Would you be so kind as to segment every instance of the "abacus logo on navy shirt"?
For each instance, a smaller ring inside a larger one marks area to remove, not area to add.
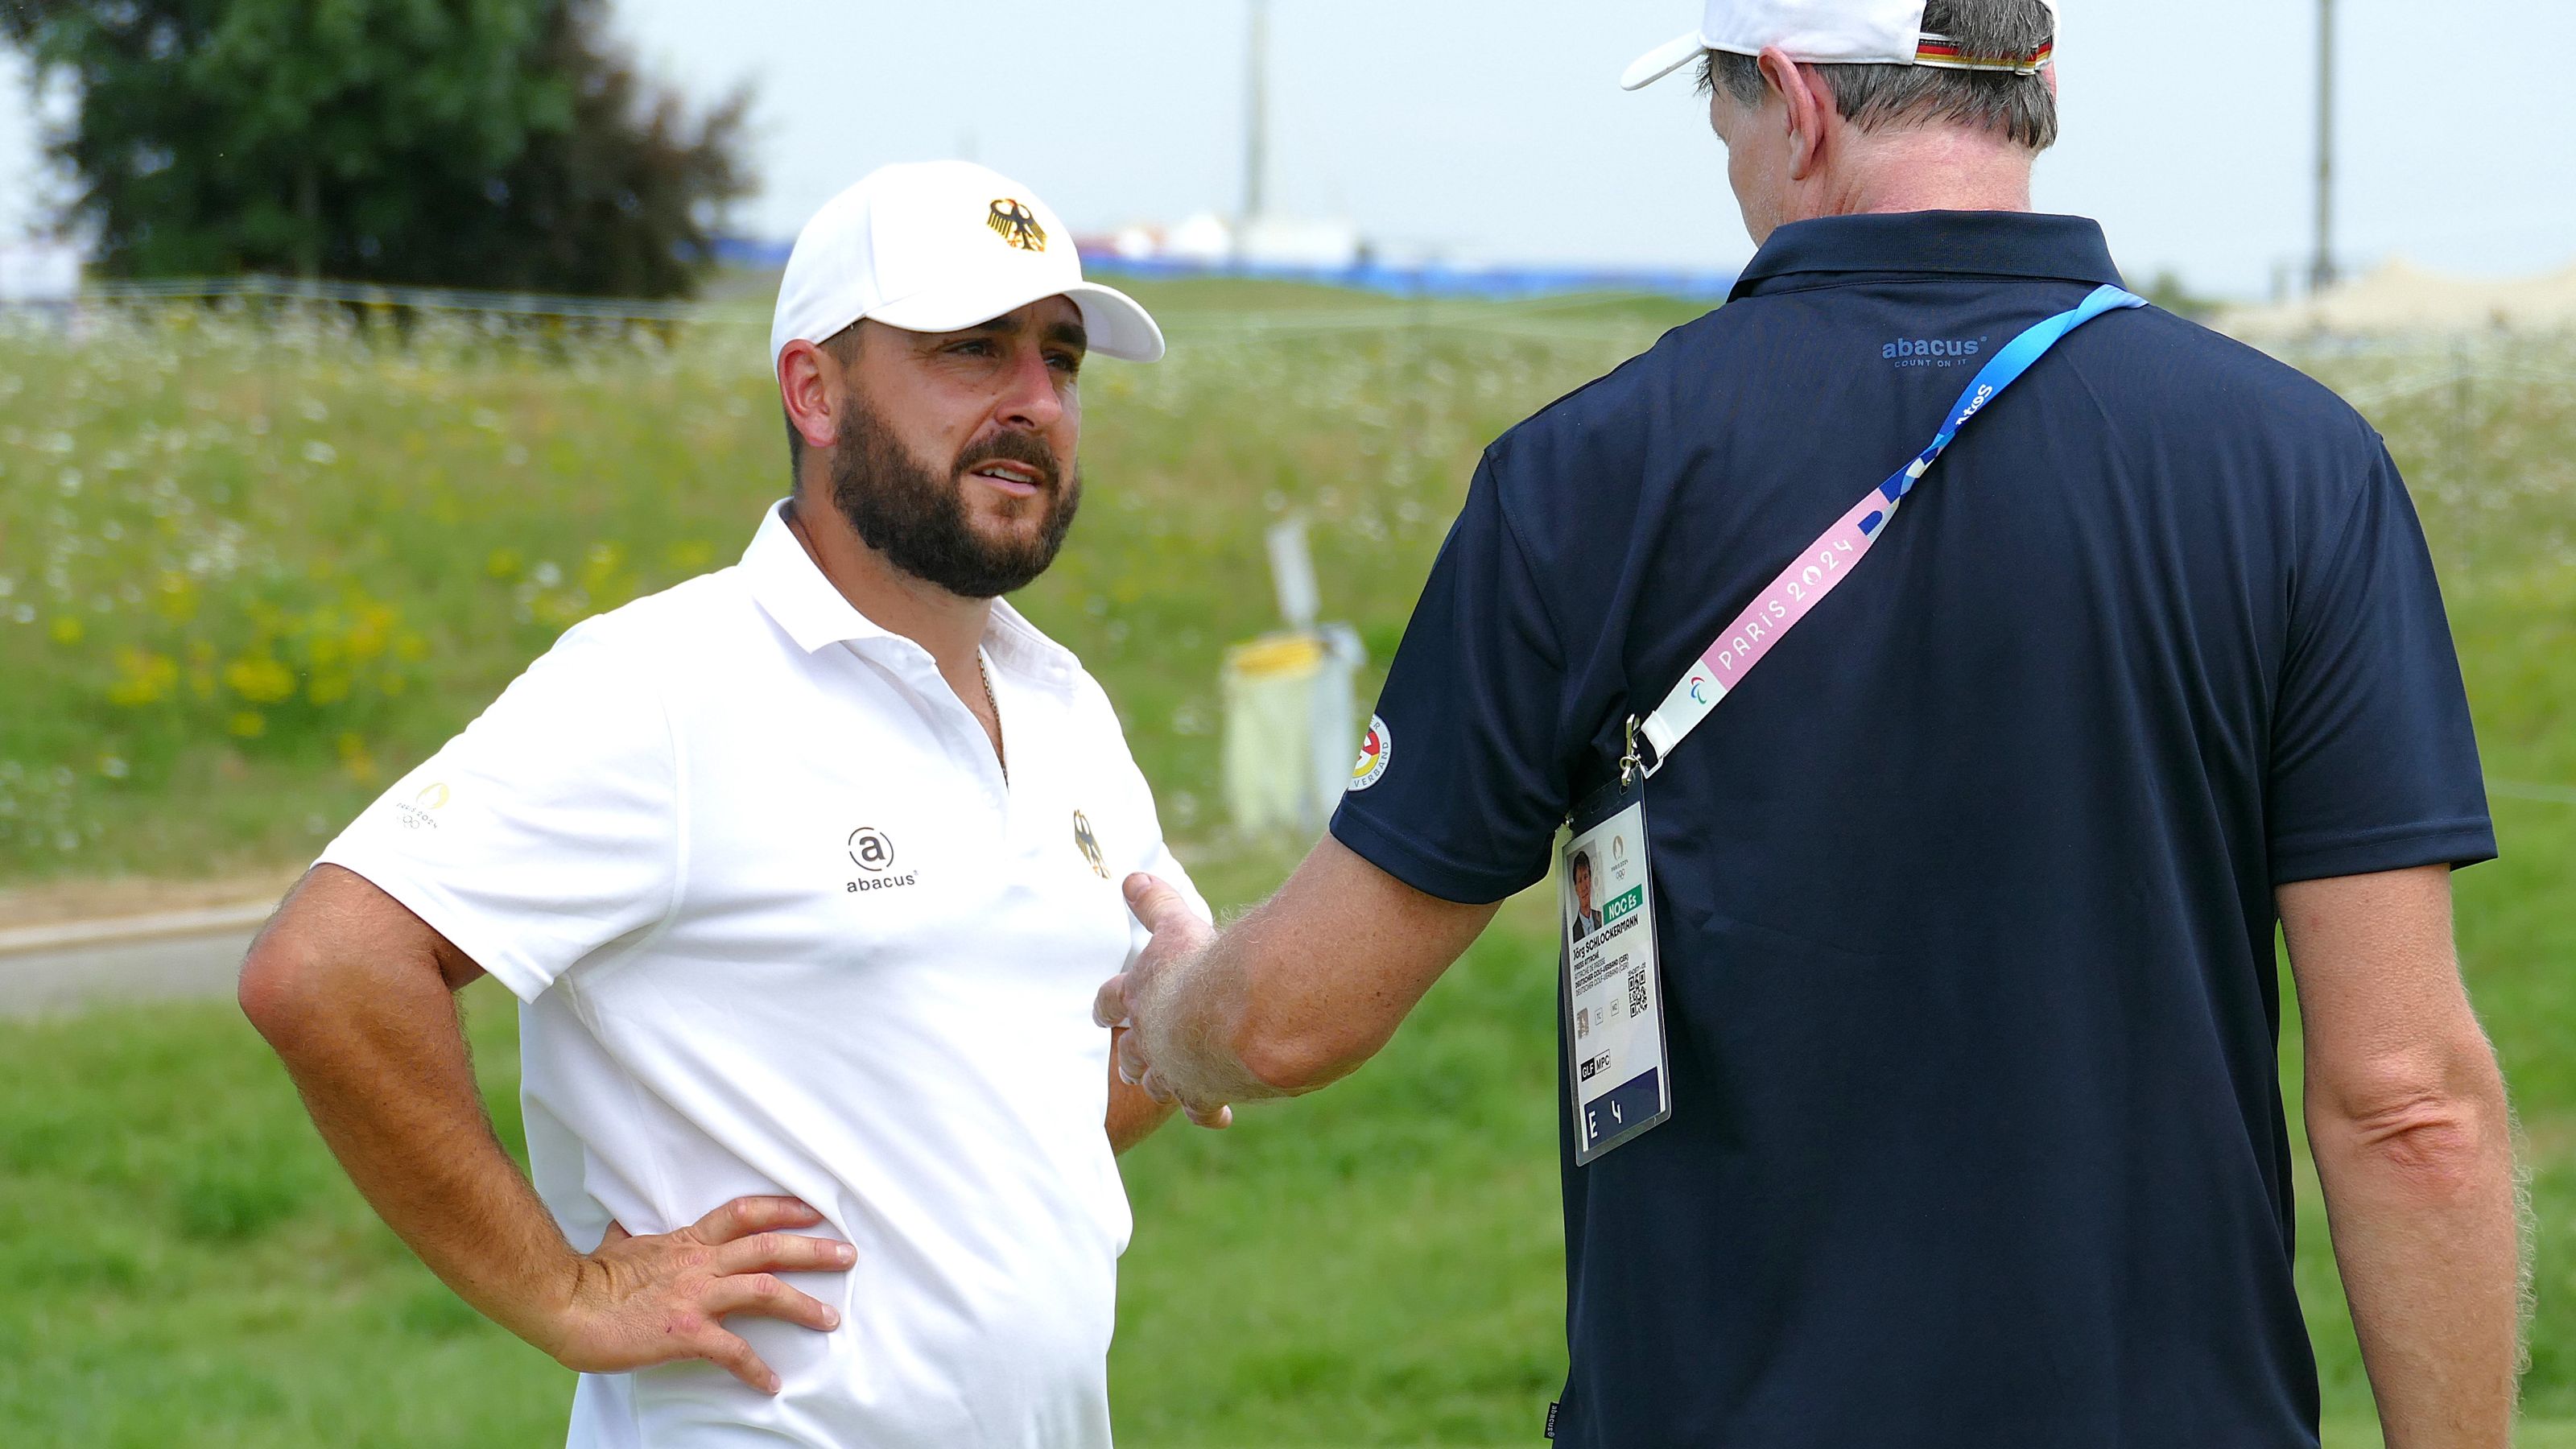
[[[1974,339],[1898,339],[1883,345],[1883,359],[1896,362],[1900,367],[1954,367],[1980,355],[1988,339],[1982,336]]]

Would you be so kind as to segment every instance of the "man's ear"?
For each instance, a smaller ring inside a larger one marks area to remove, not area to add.
[[[1840,119],[1830,95],[1812,68],[1799,65],[1777,46],[1763,50],[1757,60],[1772,90],[1781,99],[1790,143],[1787,174],[1791,180],[1805,180],[1821,168],[1827,141],[1827,127]]]
[[[829,450],[836,441],[839,429],[838,405],[846,387],[834,360],[814,343],[798,340],[787,343],[777,362],[777,379],[786,418],[808,448]]]

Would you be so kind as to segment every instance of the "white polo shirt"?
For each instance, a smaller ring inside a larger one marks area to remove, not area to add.
[[[1164,846],[1153,802],[1104,693],[1071,656],[999,603],[983,644],[1010,762],[1007,783],[983,730],[917,644],[876,627],[841,598],[773,508],[740,564],[577,625],[457,738],[368,809],[322,856],[385,889],[522,998],[523,1101],[534,1184],[572,1242],[590,1249],[612,1219],[638,1235],[672,1231],[740,1194],[787,1194],[813,1205],[858,1252],[854,1270],[790,1278],[844,1316],[830,1334],[749,1316],[727,1320],[784,1379],[774,1399],[703,1363],[581,1379],[569,1442],[601,1449],[793,1443],[872,1449],[1100,1449],[1110,1443],[1105,1366],[1129,1211],[1105,1131],[1109,1036],[1089,1019],[1094,989],[1145,944],[1119,890],[1126,873],[1151,869],[1204,906]]]

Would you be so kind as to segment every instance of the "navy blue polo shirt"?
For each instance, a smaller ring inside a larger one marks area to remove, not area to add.
[[[2291,1152],[2278,1085],[2274,888],[2284,882],[2489,858],[2495,850],[2460,674],[2417,516],[2378,435],[2352,409],[2292,369],[2160,310],[2116,312],[2073,333],[1961,436],[1860,565],[1676,751],[1647,794],[1673,1083],[1671,1121],[1580,1170],[1564,1155],[1571,1364],[1557,1439],[1583,1449],[2315,1445],[2318,1386],[2293,1282]],[[1924,212],[1825,219],[1779,229],[1724,306],[1514,429],[1488,449],[1395,660],[1381,703],[1387,766],[1332,822],[1339,841],[1418,890],[1459,902],[1490,902],[1544,878],[1568,806],[1613,772],[1623,719],[1652,711],[1702,648],[1803,547],[1928,440],[1984,356],[2117,275],[2098,227],[2076,217]]]

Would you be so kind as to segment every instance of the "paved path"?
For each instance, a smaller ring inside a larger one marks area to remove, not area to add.
[[[101,1001],[227,998],[231,995],[239,966],[256,928],[234,927],[200,934],[80,943],[0,954],[0,1018],[64,1013]]]

